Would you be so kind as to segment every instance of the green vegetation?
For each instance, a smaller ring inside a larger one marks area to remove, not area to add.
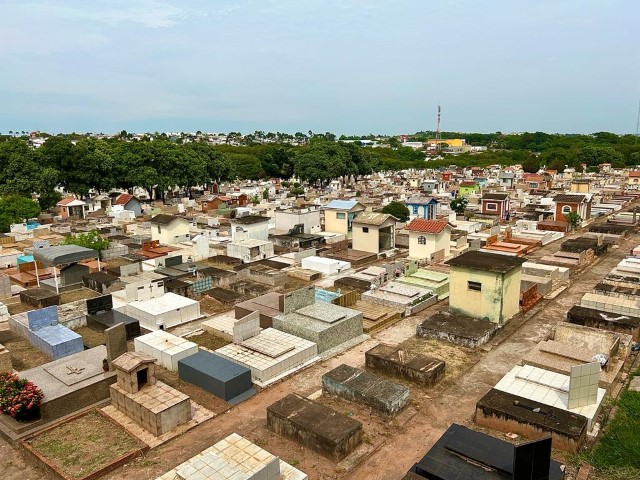
[[[335,142],[335,135],[328,133],[298,132],[294,135],[258,131],[244,137],[235,131],[228,134],[226,145],[210,145],[189,134],[170,138],[165,134],[144,135],[139,141],[124,131],[112,139],[98,139],[77,134],[50,136],[43,146],[37,149],[29,148],[26,137],[0,136],[0,195],[38,196],[41,208],[50,208],[60,199],[54,187],[60,185],[70,192],[83,196],[90,191],[105,192],[115,187],[130,191],[135,187],[145,188],[150,197],[163,199],[167,191],[177,188],[189,196],[193,187],[236,178],[253,179],[277,177],[287,179],[295,175],[304,181],[323,187],[329,180],[339,177],[359,178],[376,171],[433,168],[522,164],[525,171],[534,172],[543,167],[558,170],[571,167],[581,170],[583,162],[593,172],[600,163],[611,163],[613,167],[634,166],[640,164],[640,145],[634,135],[619,135],[603,132],[586,135],[562,135],[539,132],[518,134],[442,132],[442,139],[465,138],[468,144],[488,147],[486,152],[444,156],[435,160],[426,161],[424,152],[401,146],[396,137],[378,138],[373,135],[362,137],[379,140],[380,148],[363,147],[357,142],[349,143]],[[419,132],[410,136],[408,140],[423,141],[433,137],[435,132]],[[285,142],[296,141],[297,147]]]
[[[91,230],[91,231],[70,236],[67,236],[64,241],[64,244],[69,245],[75,245],[100,251],[108,248],[110,242],[106,239],[102,238],[97,230]]]
[[[640,393],[627,390],[622,393],[618,403],[618,410],[601,440],[588,457],[588,460],[604,478],[613,479],[623,479],[640,478],[640,457],[638,453],[640,449]]]
[[[579,227],[583,220],[581,216],[576,212],[573,212],[573,211],[566,214],[564,214],[565,219],[569,224],[571,226],[572,230],[574,230]]]
[[[7,195],[0,198],[0,232],[8,232],[10,229],[10,225],[16,223],[36,217],[40,214],[40,207],[38,203],[29,198],[17,195]]]
[[[400,202],[393,201],[386,205],[382,210],[383,213],[392,215],[402,222],[405,222],[409,220],[410,214],[409,210],[404,203]]]
[[[468,201],[465,197],[456,197],[450,201],[450,208],[459,215],[462,215],[467,207]]]

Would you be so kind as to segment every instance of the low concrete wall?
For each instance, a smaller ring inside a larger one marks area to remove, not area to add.
[[[271,431],[290,439],[335,461],[340,461],[350,453],[361,443],[363,434],[362,423],[316,402],[296,394],[290,394],[267,408],[267,426]]]
[[[354,367],[343,364],[322,375],[323,392],[342,397],[352,402],[368,406],[386,415],[395,415],[409,403],[409,389],[405,386],[395,383]]]
[[[379,371],[392,376],[401,378],[427,387],[435,385],[445,375],[445,362],[421,355],[414,355],[410,356],[405,351],[398,347],[381,344],[365,352],[365,363],[367,368]]]

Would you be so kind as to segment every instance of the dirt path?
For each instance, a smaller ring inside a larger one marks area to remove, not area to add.
[[[435,311],[448,308],[446,302],[442,302],[377,334],[371,339],[334,358],[313,366],[295,376],[264,391],[226,413],[151,451],[143,458],[136,460],[105,477],[109,479],[153,479],[233,432],[243,435],[306,472],[311,480],[345,479],[392,480],[401,478],[411,465],[421,458],[451,423],[468,423],[473,415],[476,401],[484,394],[539,341],[543,339],[554,324],[565,319],[567,310],[573,305],[624,257],[627,252],[638,243],[638,236],[634,236],[574,278],[568,288],[553,300],[540,304],[523,319],[507,325],[476,364],[445,387],[432,391],[412,389],[413,416],[402,425],[392,422],[385,423],[365,412],[353,408],[353,416],[364,423],[365,433],[372,435],[370,449],[375,450],[356,470],[346,473],[334,463],[268,431],[266,427],[266,407],[292,391],[308,396],[321,388],[321,377],[323,373],[343,363],[361,367],[364,363],[364,352],[380,342],[396,344],[414,337],[416,324]],[[19,454],[0,439],[0,467],[3,471],[2,478],[26,480],[44,477],[41,472],[26,465]],[[559,248],[559,242],[554,242],[553,252]]]
[[[404,472],[424,455],[451,423],[465,423],[470,422],[475,410],[475,404],[499,379],[521,360],[522,356],[546,336],[552,326],[558,322],[566,320],[566,313],[569,308],[579,302],[584,293],[591,290],[638,242],[638,236],[634,235],[618,248],[609,253],[597,263],[575,277],[569,287],[556,298],[536,307],[536,311],[527,316],[526,322],[501,343],[490,351],[455,385],[433,400],[426,411],[420,412],[401,435],[395,437],[379,452],[354,471],[350,479],[393,480],[400,478],[399,472]],[[500,334],[510,334],[506,331]]]

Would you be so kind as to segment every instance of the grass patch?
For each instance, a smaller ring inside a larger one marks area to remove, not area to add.
[[[209,332],[205,332],[195,335],[191,335],[186,338],[202,347],[212,350],[224,347],[230,343],[226,340],[216,336]]]
[[[59,468],[70,478],[81,478],[107,465],[126,454],[138,449],[143,446],[140,442],[125,431],[97,413],[90,413],[75,420],[68,422],[34,437],[28,442],[40,455]]]
[[[588,456],[588,462],[607,478],[615,479],[620,478],[640,478],[640,435],[640,392],[625,390],[620,397],[618,404],[618,410],[611,422],[607,431],[598,444]]]

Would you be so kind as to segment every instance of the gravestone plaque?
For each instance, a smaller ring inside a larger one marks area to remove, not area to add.
[[[116,358],[127,352],[126,328],[123,323],[119,323],[119,324],[104,330],[107,352],[107,358],[110,370],[114,370],[112,363]]]

